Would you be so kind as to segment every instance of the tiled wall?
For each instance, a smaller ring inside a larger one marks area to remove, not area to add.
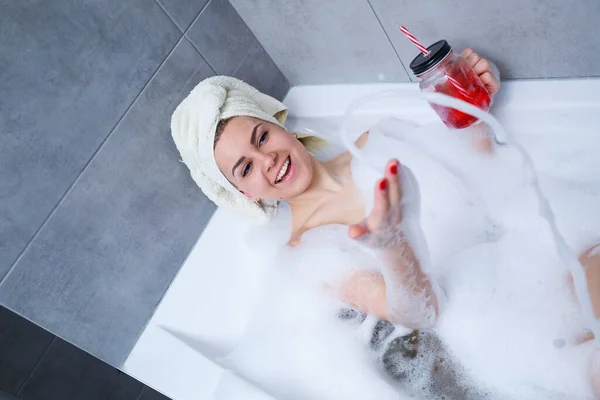
[[[172,142],[169,129],[170,114],[200,79],[219,73],[239,76],[260,89],[281,99],[289,89],[288,82],[227,0],[155,0],[33,1],[0,2],[0,226],[0,303],[113,365],[121,365],[215,208],[193,183]]]
[[[90,400],[167,400],[168,398],[113,367],[103,362],[71,344],[66,342],[5,308],[0,305],[0,400],[6,399],[33,400],[81,399]]]
[[[406,69],[418,50],[397,30],[403,23],[426,45],[440,39],[447,39],[457,50],[469,46],[496,62],[505,78],[543,78],[600,76],[600,0],[509,0],[503,1],[457,0],[259,0],[230,0],[293,85],[310,84],[352,83],[386,81],[390,82],[407,81],[414,76]]]

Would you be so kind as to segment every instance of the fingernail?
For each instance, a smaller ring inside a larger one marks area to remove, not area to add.
[[[379,184],[380,190],[385,190],[387,186],[387,181],[386,179],[382,179]]]
[[[398,171],[398,165],[399,164],[395,163],[390,166],[390,170],[391,174],[396,175],[397,175]]]

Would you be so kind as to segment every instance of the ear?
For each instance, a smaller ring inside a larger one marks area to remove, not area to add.
[[[251,200],[255,202],[258,200],[257,198],[250,194],[243,191],[240,192],[242,193]]]

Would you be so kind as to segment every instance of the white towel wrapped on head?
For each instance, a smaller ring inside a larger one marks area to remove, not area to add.
[[[207,197],[217,205],[243,214],[257,222],[266,222],[274,215],[277,206],[276,202],[261,201],[260,205],[247,197],[234,187],[219,170],[214,157],[214,143],[217,126],[220,121],[237,116],[245,116],[257,118],[283,127],[287,114],[287,108],[279,101],[260,92],[251,86],[235,78],[223,76],[214,76],[199,83],[174,111],[171,121],[172,136],[183,161],[189,169],[192,177]]]

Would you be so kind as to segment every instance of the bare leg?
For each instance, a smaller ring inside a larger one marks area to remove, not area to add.
[[[600,250],[600,244],[583,253],[579,259],[585,271],[586,280],[595,318],[600,318]],[[595,396],[600,398],[600,349],[596,349],[592,355],[590,369],[590,376],[592,388]],[[594,335],[590,334],[587,338],[592,339]]]
[[[481,122],[467,129],[471,143],[473,147],[478,151],[484,154],[492,155],[494,154],[495,144],[494,140],[487,124],[483,122]]]
[[[590,298],[592,303],[593,310],[595,318],[600,318],[600,245],[597,245],[586,251],[580,256],[579,260],[584,269]]]

